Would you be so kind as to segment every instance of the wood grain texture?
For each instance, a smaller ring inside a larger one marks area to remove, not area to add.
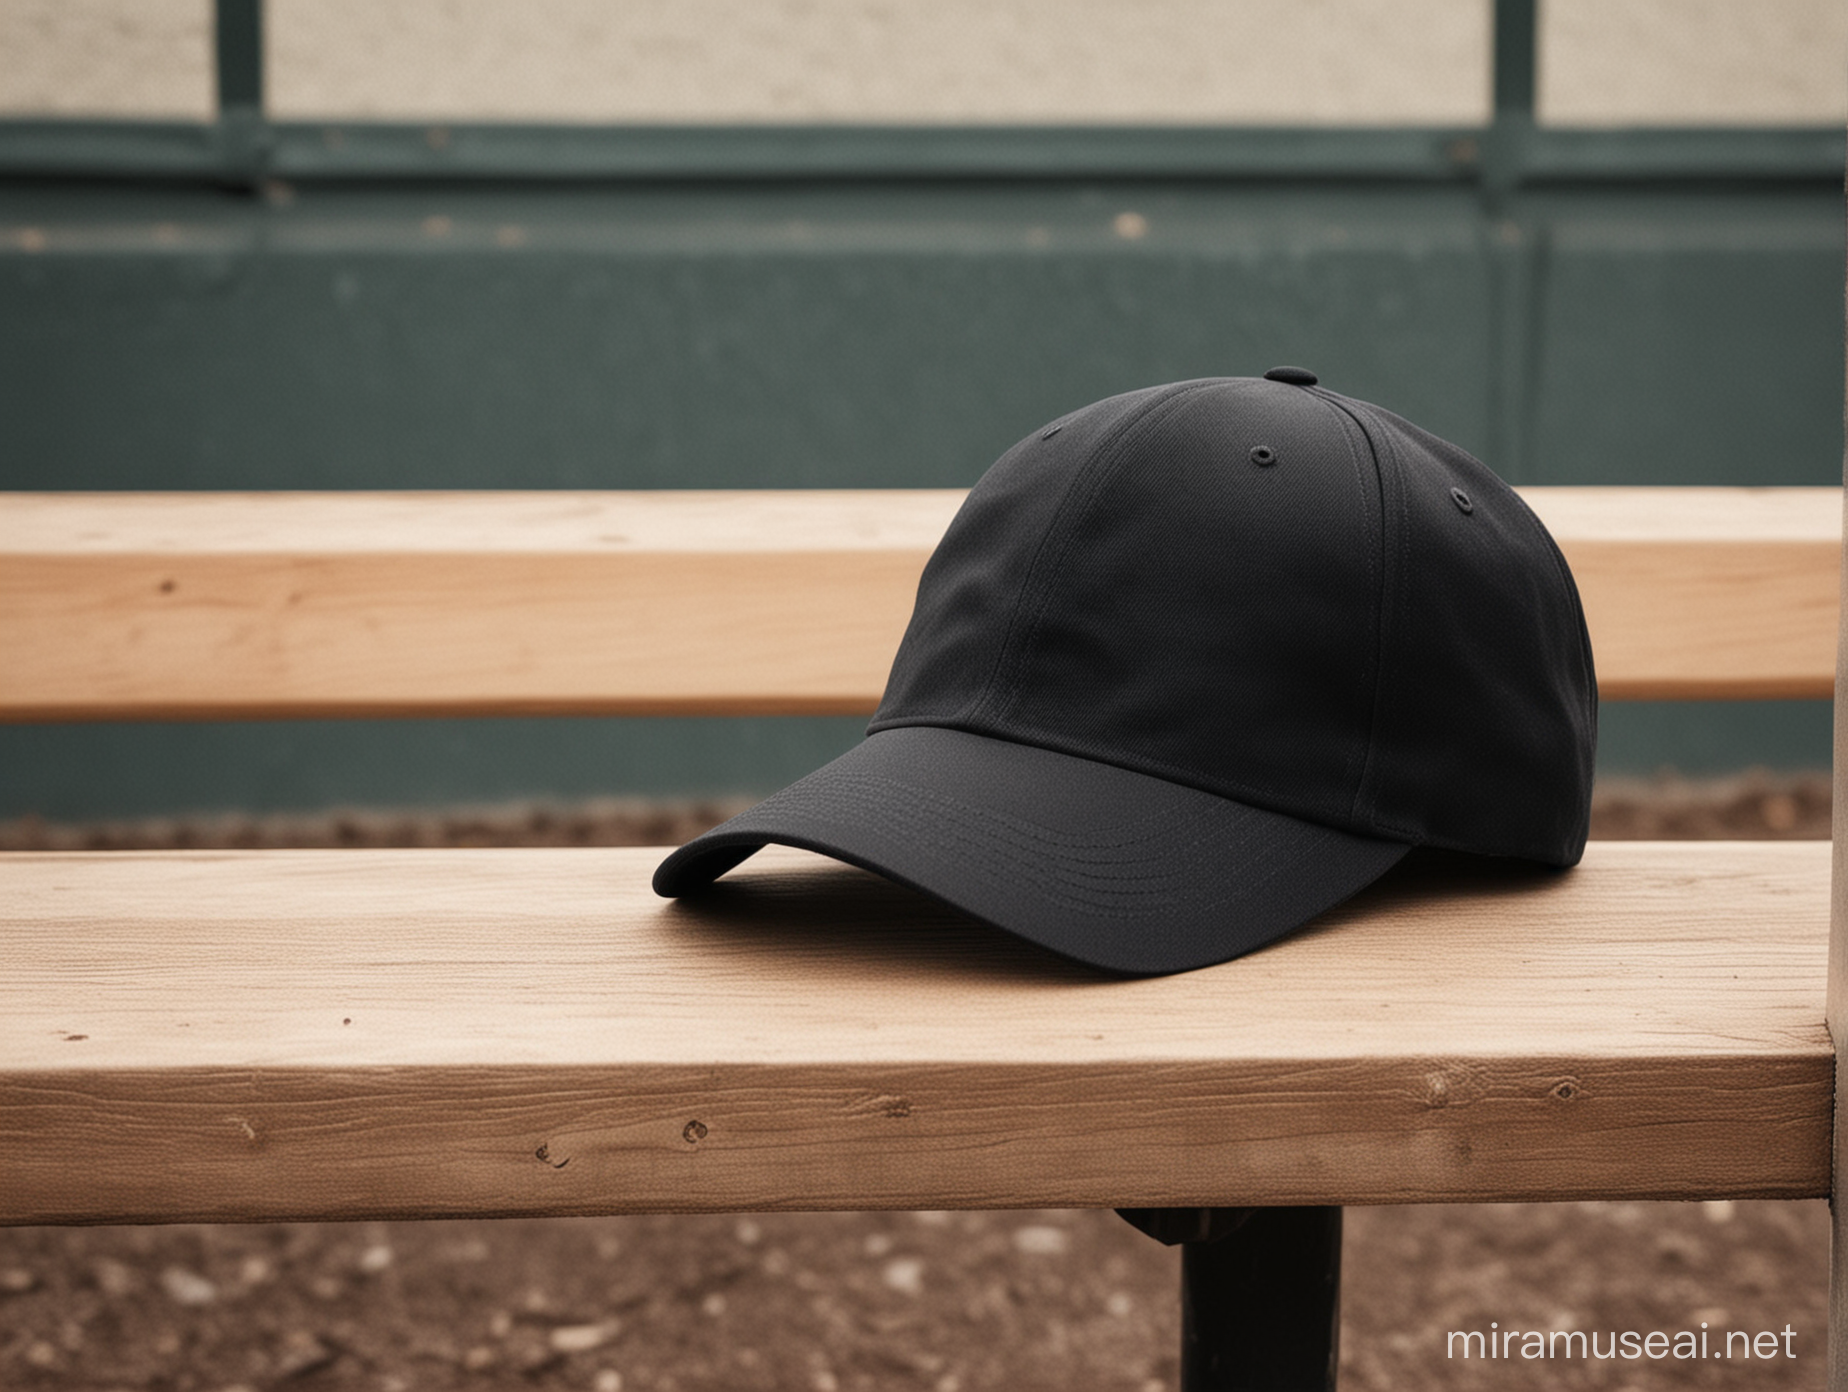
[[[792,492],[672,493],[2,495],[0,506],[0,720],[443,714],[865,713],[877,703],[925,561],[961,499],[957,492]],[[1584,597],[1604,698],[1827,696],[1833,689],[1840,489],[1525,489],[1565,551]]]
[[[1520,490],[1557,539],[1573,571],[1586,610],[1603,699],[1826,698],[1833,693],[1840,582],[1841,491],[1827,488],[1750,489],[1657,487],[1653,488],[1535,488]]]
[[[1451,859],[1408,866],[1291,940],[1230,965],[1147,982],[1110,979],[1039,952],[874,877],[795,850],[764,851],[699,902],[661,902],[645,886],[659,850],[535,850],[12,855],[0,863],[0,1220],[8,1223],[808,1208],[1305,1203],[1825,1194],[1828,1186],[1833,1055],[1823,1021],[1829,890],[1828,848],[1819,844],[1594,843],[1583,867],[1563,874]]]
[[[351,715],[611,713],[828,713],[872,708],[910,611],[919,571],[961,497],[957,493],[788,491],[779,493],[493,494],[16,495],[0,498],[1,719],[219,718]]]

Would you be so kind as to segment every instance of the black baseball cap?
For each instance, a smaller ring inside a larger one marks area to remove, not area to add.
[[[1415,846],[1573,865],[1587,840],[1597,697],[1589,640],[1569,567],[1542,524],[1508,485],[1467,453],[1381,408],[1333,393],[1303,368],[1275,368],[1260,378],[1197,379],[1114,396],[1058,419],[1008,450],[974,486],[924,570],[914,611],[865,741],[845,755],[666,857],[653,878],[660,895],[690,895],[771,842],[815,850],[879,873],[1064,955],[1122,974],[1161,974],[1226,961],[1277,939],[1376,879]]]

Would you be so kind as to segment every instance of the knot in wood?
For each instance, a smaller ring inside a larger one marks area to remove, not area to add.
[[[1434,1109],[1465,1105],[1480,1100],[1486,1089],[1486,1081],[1480,1070],[1466,1063],[1451,1061],[1434,1061],[1423,1076],[1421,1101],[1426,1108]]]

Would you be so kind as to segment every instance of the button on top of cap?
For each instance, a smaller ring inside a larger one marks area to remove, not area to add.
[[[1316,385],[1318,381],[1317,374],[1307,369],[1294,366],[1276,366],[1263,374],[1265,379],[1302,386]]]

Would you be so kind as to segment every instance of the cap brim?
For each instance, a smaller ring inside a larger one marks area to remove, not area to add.
[[[1139,975],[1188,970],[1240,956],[1283,936],[1378,878],[1410,849],[1403,843],[1358,836],[1128,770],[1049,750],[935,726],[883,730],[823,768],[673,852],[656,870],[653,888],[667,898],[695,893],[769,842],[818,851],[903,883],[1052,951],[1108,970]]]

